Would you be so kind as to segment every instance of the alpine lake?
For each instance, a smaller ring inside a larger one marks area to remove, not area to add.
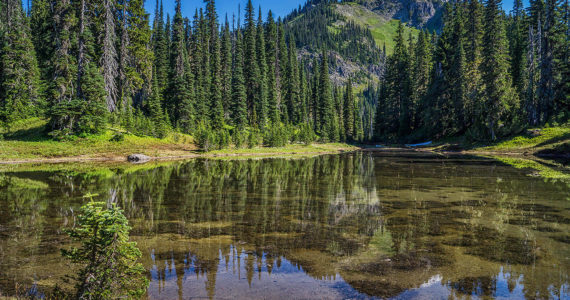
[[[137,165],[112,163],[0,165],[0,298],[19,295],[41,297],[56,285],[65,287],[67,278],[76,268],[61,256],[60,249],[70,247],[70,241],[63,229],[74,225],[79,208],[91,199],[116,204],[123,208],[132,228],[130,239],[137,242],[150,283],[146,299],[368,299],[372,298],[419,299],[570,299],[570,181],[533,176],[529,170],[515,168],[493,158],[411,152],[360,151],[346,154],[300,157],[223,159],[198,159],[174,162],[153,162]]]

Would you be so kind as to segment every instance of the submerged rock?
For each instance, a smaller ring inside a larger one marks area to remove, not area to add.
[[[142,163],[150,160],[152,159],[148,156],[141,154],[132,154],[127,157],[128,161],[132,163]]]

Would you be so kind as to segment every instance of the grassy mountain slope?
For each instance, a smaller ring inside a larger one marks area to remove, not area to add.
[[[294,37],[300,58],[310,63],[314,57],[319,57],[325,48],[329,54],[331,78],[336,85],[342,85],[351,76],[357,89],[367,86],[370,81],[377,82],[383,73],[386,54],[392,54],[399,21],[372,10],[365,5],[354,2],[335,3],[334,1],[315,1],[285,17],[286,31],[288,38]],[[416,37],[419,30],[413,27],[405,26],[405,40],[411,34]],[[385,46],[386,53],[382,52]]]
[[[337,12],[344,17],[346,21],[351,21],[365,28],[369,29],[378,47],[382,48],[385,43],[386,49],[387,54],[391,54],[394,47],[394,41],[399,21],[395,19],[388,19],[370,10],[363,6],[356,3],[344,3],[335,5]],[[412,27],[404,26],[406,39],[410,33],[414,36],[417,36],[419,30]],[[334,27],[343,26],[345,22],[337,22],[333,24]]]

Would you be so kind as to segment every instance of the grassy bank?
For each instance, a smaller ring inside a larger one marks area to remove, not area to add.
[[[570,153],[570,127],[555,127],[530,129],[518,135],[502,139],[496,142],[490,143],[475,142],[469,141],[465,138],[459,138],[441,141],[433,147],[427,149],[437,151],[461,151],[474,154],[504,154],[525,155],[548,156],[568,156]]]
[[[169,158],[229,156],[261,156],[283,154],[291,154],[330,153],[355,150],[358,148],[345,144],[339,144],[290,145],[283,147],[275,148],[259,147],[248,149],[228,149],[204,153],[198,150],[191,136],[175,133],[170,135],[164,139],[158,139],[150,137],[143,137],[127,134],[122,134],[122,138],[118,140],[116,138],[118,131],[111,128],[101,134],[75,138],[68,141],[55,141],[45,134],[46,121],[41,119],[30,119],[12,125],[9,131],[3,131],[4,139],[0,141],[0,162],[53,161],[102,160],[124,160],[129,154],[138,153],[157,158]]]

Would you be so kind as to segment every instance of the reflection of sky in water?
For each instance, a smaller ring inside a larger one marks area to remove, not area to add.
[[[183,270],[182,281],[180,282],[173,260],[157,261],[152,253],[153,266],[151,270],[151,283],[149,287],[149,295],[152,299],[199,298],[208,298],[214,295],[216,299],[233,298],[231,299],[290,298],[366,298],[343,281],[339,274],[326,280],[318,280],[306,274],[301,266],[295,265],[282,256],[279,266],[276,257],[269,274],[266,252],[261,258],[261,268],[258,268],[259,264],[255,255],[242,250],[237,256],[236,247],[231,247],[229,259],[220,253],[217,266],[217,273],[214,279],[206,273],[198,275],[195,262],[188,263]],[[247,276],[248,272],[246,262],[249,254],[253,260],[253,273],[250,286]],[[162,279],[159,270],[159,266],[167,269]],[[208,289],[215,286],[213,294]],[[179,283],[182,287],[182,294],[179,290]]]
[[[321,299],[371,299],[368,295],[360,293],[347,283],[343,279],[338,273],[333,277],[317,279],[307,275],[301,266],[294,264],[284,257],[280,257],[280,265],[275,257],[272,266],[268,268],[267,254],[263,253],[260,264],[256,255],[245,250],[238,253],[236,248],[232,245],[229,257],[219,254],[216,274],[208,274],[209,271],[202,272],[196,268],[195,260],[190,262],[186,259],[184,268],[178,268],[184,274],[177,274],[177,270],[173,259],[161,261],[156,261],[154,251],[150,254],[154,265],[151,270],[151,283],[149,289],[149,296],[153,299],[197,298],[236,299],[296,299],[300,298]],[[474,283],[469,293],[449,282],[445,282],[442,276],[437,274],[416,288],[405,291],[392,299],[447,299],[467,296],[472,299],[484,299],[486,296],[481,282]],[[500,271],[493,279],[491,288],[493,299],[525,299],[524,274],[516,278],[511,278],[512,274],[501,267]],[[568,284],[564,284],[560,289],[550,286],[551,299],[570,299]],[[253,273],[250,284],[247,277],[248,272],[246,262],[249,254]],[[196,258],[191,253],[188,257]],[[159,273],[159,265],[161,270],[166,270]]]

